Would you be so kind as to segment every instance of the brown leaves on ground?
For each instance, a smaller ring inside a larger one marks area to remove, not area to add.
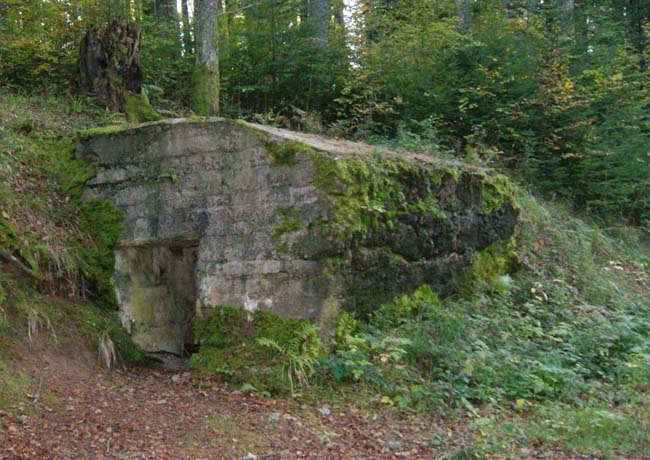
[[[38,413],[30,416],[10,416],[2,421],[4,441],[0,442],[0,458],[7,459],[240,459],[245,457],[261,459],[347,459],[430,458],[430,427],[422,421],[414,422],[391,413],[372,415],[351,406],[328,410],[312,405],[301,405],[299,401],[265,398],[255,394],[243,393],[221,385],[206,385],[186,374],[169,374],[150,369],[138,369],[110,372],[85,370],[60,373],[51,370],[46,372],[43,387],[47,395],[39,404]]]

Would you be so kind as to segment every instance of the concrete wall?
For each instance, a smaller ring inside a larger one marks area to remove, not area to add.
[[[417,155],[400,155],[398,164],[384,159],[395,155],[384,151],[380,159],[374,147],[269,128],[213,119],[209,120],[171,120],[125,129],[96,130],[80,135],[78,154],[96,167],[97,174],[88,184],[86,199],[110,199],[125,215],[121,247],[116,249],[115,285],[124,322],[144,349],[182,353],[185,304],[195,298],[196,315],[208,314],[213,305],[242,306],[249,309],[269,308],[281,315],[312,318],[325,323],[343,308],[364,313],[375,304],[427,282],[443,292],[453,288],[475,251],[511,236],[516,220],[516,210],[508,200],[487,207],[483,187],[492,187],[489,172]],[[353,168],[361,168],[366,178],[380,176],[388,188],[385,195],[356,183]],[[324,176],[323,167],[334,167],[336,177]],[[188,283],[195,283],[195,297],[185,294]],[[180,271],[174,276],[160,274],[161,266],[166,274],[176,266]],[[364,194],[372,197],[360,201],[355,195]],[[386,203],[376,204],[384,195]],[[365,165],[373,165],[369,174]]]

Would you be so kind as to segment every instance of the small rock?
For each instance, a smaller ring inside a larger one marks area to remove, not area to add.
[[[18,428],[14,425],[9,425],[7,429],[8,433],[13,434],[14,434],[18,432]]]
[[[331,410],[329,406],[327,405],[325,405],[321,407],[317,410],[324,416],[328,416],[331,414]]]
[[[269,415],[269,419],[272,421],[277,421],[280,419],[281,415],[281,414],[277,412],[274,412]]]
[[[402,443],[399,441],[388,441],[388,446],[392,449],[396,450],[401,448],[402,447]]]
[[[65,410],[69,412],[74,411],[74,406],[72,405],[67,405]]]
[[[256,460],[257,458],[257,456],[251,453],[248,453],[247,455],[242,458],[242,460]]]
[[[418,452],[417,449],[413,449],[409,451],[400,452],[396,452],[395,451],[394,456],[398,458],[414,458],[416,457]]]

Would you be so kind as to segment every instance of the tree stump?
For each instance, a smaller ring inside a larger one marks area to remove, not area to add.
[[[142,72],[140,64],[140,52],[141,30],[138,24],[122,20],[116,20],[103,27],[91,26],[85,32],[80,45],[79,65],[80,83],[82,89],[98,97],[109,109],[117,111],[124,111],[126,93],[140,94],[142,83]]]

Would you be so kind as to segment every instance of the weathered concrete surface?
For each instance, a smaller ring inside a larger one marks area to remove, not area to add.
[[[196,286],[195,273],[197,246],[148,246],[128,246],[117,248],[115,254],[115,274],[113,279],[122,322],[134,341],[146,350],[180,353],[193,341],[191,329],[195,315],[196,301]]]
[[[188,305],[200,316],[216,305],[244,306],[248,309],[269,308],[279,314],[327,321],[343,309],[366,313],[379,303],[428,282],[444,293],[454,289],[459,277],[471,262],[473,254],[491,244],[510,239],[518,215],[502,183],[483,170],[426,156],[379,151],[371,146],[218,119],[194,120],[178,119],[118,130],[97,130],[80,135],[77,153],[96,167],[96,175],[88,184],[87,199],[109,199],[126,214],[120,247],[116,249],[115,285],[123,320],[138,343],[148,350],[181,353],[192,318]]]

